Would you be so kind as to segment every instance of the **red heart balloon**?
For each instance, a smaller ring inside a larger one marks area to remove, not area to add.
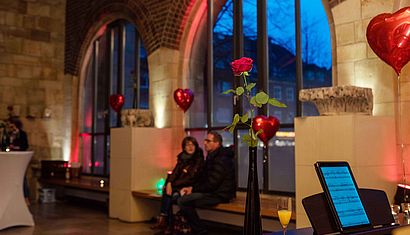
[[[378,15],[371,20],[367,28],[367,32],[366,34],[368,42],[373,51],[384,61],[391,66],[396,71],[397,75],[400,75],[401,69],[407,64],[410,59],[410,7],[405,7],[394,13],[393,14],[385,13]]]
[[[183,89],[179,88],[174,91],[174,99],[180,108],[185,112],[186,112],[192,103],[194,99],[194,95],[192,91],[189,89]]]
[[[273,137],[274,137],[279,128],[280,124],[279,120],[275,117],[271,116],[267,117],[263,115],[258,115],[253,118],[252,127],[252,128],[255,133],[262,129],[264,131],[258,135],[258,137],[265,145],[266,146],[268,141]]]
[[[109,97],[109,101],[110,105],[114,111],[119,112],[121,109],[123,105],[125,100],[124,101],[124,96],[120,94],[114,94]]]

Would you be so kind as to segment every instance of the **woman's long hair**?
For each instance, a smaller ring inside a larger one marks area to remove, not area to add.
[[[188,136],[184,138],[181,145],[183,153],[184,151],[185,153],[185,146],[186,146],[188,142],[192,142],[193,143],[195,147],[195,151],[194,154],[196,154],[197,153],[199,149],[199,145],[196,139],[197,138],[195,138],[191,136]]]

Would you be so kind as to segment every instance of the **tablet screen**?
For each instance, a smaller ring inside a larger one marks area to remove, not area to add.
[[[342,230],[345,230],[353,227],[370,226],[370,221],[360,198],[357,187],[347,163],[344,162],[339,164],[324,164],[317,163],[317,169],[321,172],[318,172],[321,178],[323,188],[329,198],[333,208],[332,208],[335,213]]]

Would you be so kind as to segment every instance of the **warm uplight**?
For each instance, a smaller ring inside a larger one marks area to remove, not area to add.
[[[153,101],[155,104],[155,126],[158,128],[163,128],[165,125],[166,112],[165,111],[165,104],[166,102],[164,98],[160,96],[154,96],[153,99],[154,99]]]
[[[410,189],[410,186],[408,185],[402,184],[398,184],[399,187],[407,189]]]

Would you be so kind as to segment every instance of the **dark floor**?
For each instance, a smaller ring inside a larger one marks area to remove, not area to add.
[[[47,204],[35,204],[29,207],[33,214],[36,226],[32,227],[17,227],[5,229],[0,231],[0,235],[44,235],[59,235],[63,234],[72,235],[89,235],[93,234],[104,235],[110,235],[114,234],[125,235],[129,234],[148,235],[156,234],[149,228],[152,224],[147,222],[135,223],[128,223],[113,219],[109,219],[107,215],[106,209],[87,203],[69,202],[58,202]],[[209,235],[225,235],[241,234],[240,228],[234,227],[229,227],[219,224],[207,223],[209,230]]]

